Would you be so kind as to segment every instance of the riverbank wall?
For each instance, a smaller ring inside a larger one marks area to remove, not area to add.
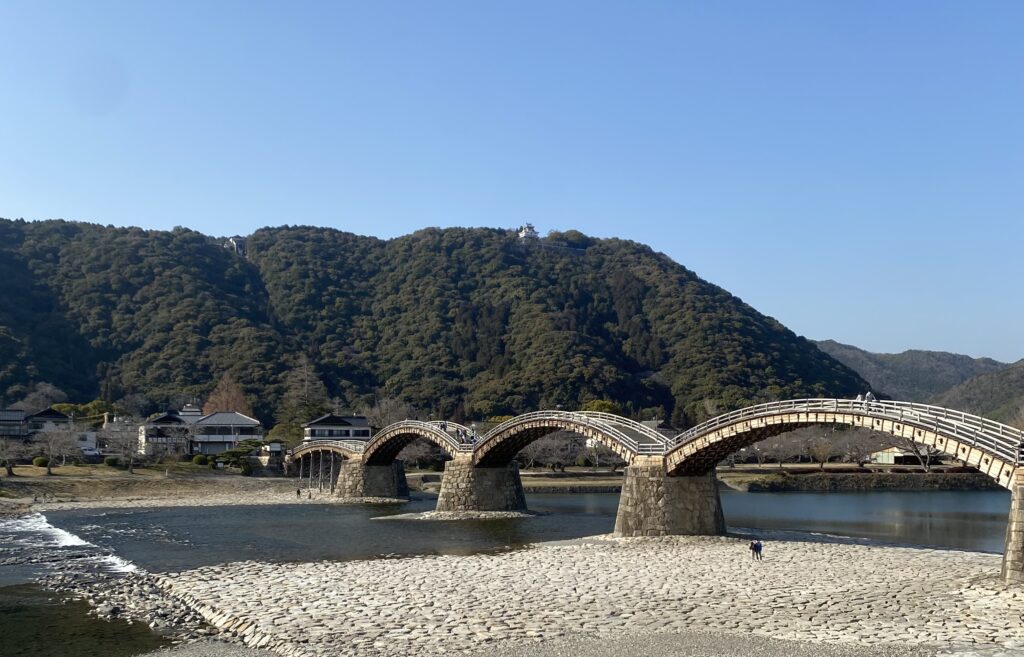
[[[777,473],[773,472],[740,470],[719,470],[718,475],[720,489],[747,492],[861,492],[875,490],[911,491],[920,490],[968,491],[973,490],[1001,490],[1000,486],[985,474],[959,472],[901,473],[862,471],[829,472],[801,471],[796,473],[786,470]],[[620,493],[622,489],[622,477],[606,473],[522,473],[522,484],[525,493],[544,494]],[[441,475],[436,473],[409,475],[410,486],[417,490],[435,492],[440,486]]]
[[[838,473],[820,472],[796,474],[785,472],[774,474],[753,474],[735,475],[719,472],[719,481],[730,489],[745,492],[859,492],[881,490],[907,491],[920,490],[964,491],[971,490],[998,490],[1002,489],[993,479],[981,473],[881,473],[877,472],[855,473]]]

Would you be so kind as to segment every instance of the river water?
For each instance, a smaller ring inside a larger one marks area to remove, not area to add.
[[[81,603],[62,604],[30,584],[35,576],[71,570],[121,572],[137,567],[156,572],[172,572],[236,560],[291,561],[368,559],[415,554],[467,554],[545,541],[571,539],[613,531],[618,494],[529,494],[527,504],[541,515],[526,518],[439,522],[385,517],[433,509],[436,498],[424,497],[403,505],[302,505],[57,511],[13,520],[0,519],[0,637],[4,637],[4,657],[74,654],[78,657],[128,657],[160,646],[162,640],[138,625],[87,618]],[[788,530],[864,538],[893,543],[995,552],[1002,552],[1010,494],[1003,491],[808,493],[745,493],[722,491],[722,505],[730,530]]]

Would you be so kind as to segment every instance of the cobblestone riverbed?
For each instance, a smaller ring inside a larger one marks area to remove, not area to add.
[[[580,636],[615,639],[647,633],[708,631],[834,645],[878,646],[880,654],[899,647],[1024,654],[1024,588],[999,582],[1000,556],[990,554],[874,545],[852,541],[769,541],[762,561],[751,561],[746,540],[730,537],[681,537],[622,539],[602,537],[563,544],[546,544],[519,550],[469,556],[429,556],[361,561],[284,564],[241,562],[154,577],[158,585],[193,608],[225,637],[287,656],[474,653]]]

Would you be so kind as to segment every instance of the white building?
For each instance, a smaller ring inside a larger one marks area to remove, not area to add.
[[[51,408],[49,408],[26,417],[27,431],[28,435],[40,432],[51,431],[71,425],[71,419],[66,415]]]
[[[371,429],[366,417],[362,416],[341,416],[333,414],[327,414],[309,422],[303,426],[304,432],[304,441],[319,440],[335,440],[352,439],[369,440],[371,436]]]
[[[204,415],[197,406],[188,404],[179,411],[170,411],[152,416],[139,429],[139,453],[148,455],[161,454],[198,454],[215,455],[234,448],[243,440],[263,440],[263,429],[258,420],[237,412],[217,412]]]
[[[263,440],[263,428],[258,420],[237,412],[217,412],[204,416],[196,421],[193,425],[189,441],[191,454],[218,454],[237,447],[238,443],[245,440]]]
[[[520,240],[525,241],[535,240],[539,239],[539,234],[531,223],[527,223],[518,229],[517,233]]]
[[[170,454],[188,454],[190,449],[191,426],[202,417],[202,413],[185,412],[190,406],[186,406],[181,412],[172,410],[149,417],[145,424],[139,426],[139,447],[138,452],[148,456]],[[198,411],[196,407],[190,407]]]
[[[0,438],[25,438],[27,429],[26,416],[24,411],[19,409],[9,409],[5,410],[0,410]]]

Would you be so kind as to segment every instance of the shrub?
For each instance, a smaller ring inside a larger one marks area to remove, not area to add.
[[[117,467],[120,462],[119,458],[115,456],[109,456],[104,458],[104,464],[110,467]]]
[[[248,460],[243,460],[240,467],[241,475],[246,476],[251,476],[253,471],[252,467]]]
[[[49,459],[42,456],[33,458],[32,464],[37,467],[46,467],[49,463]]]
[[[198,454],[192,457],[192,463],[198,466],[204,466],[208,464],[208,460],[206,456],[202,454]]]

